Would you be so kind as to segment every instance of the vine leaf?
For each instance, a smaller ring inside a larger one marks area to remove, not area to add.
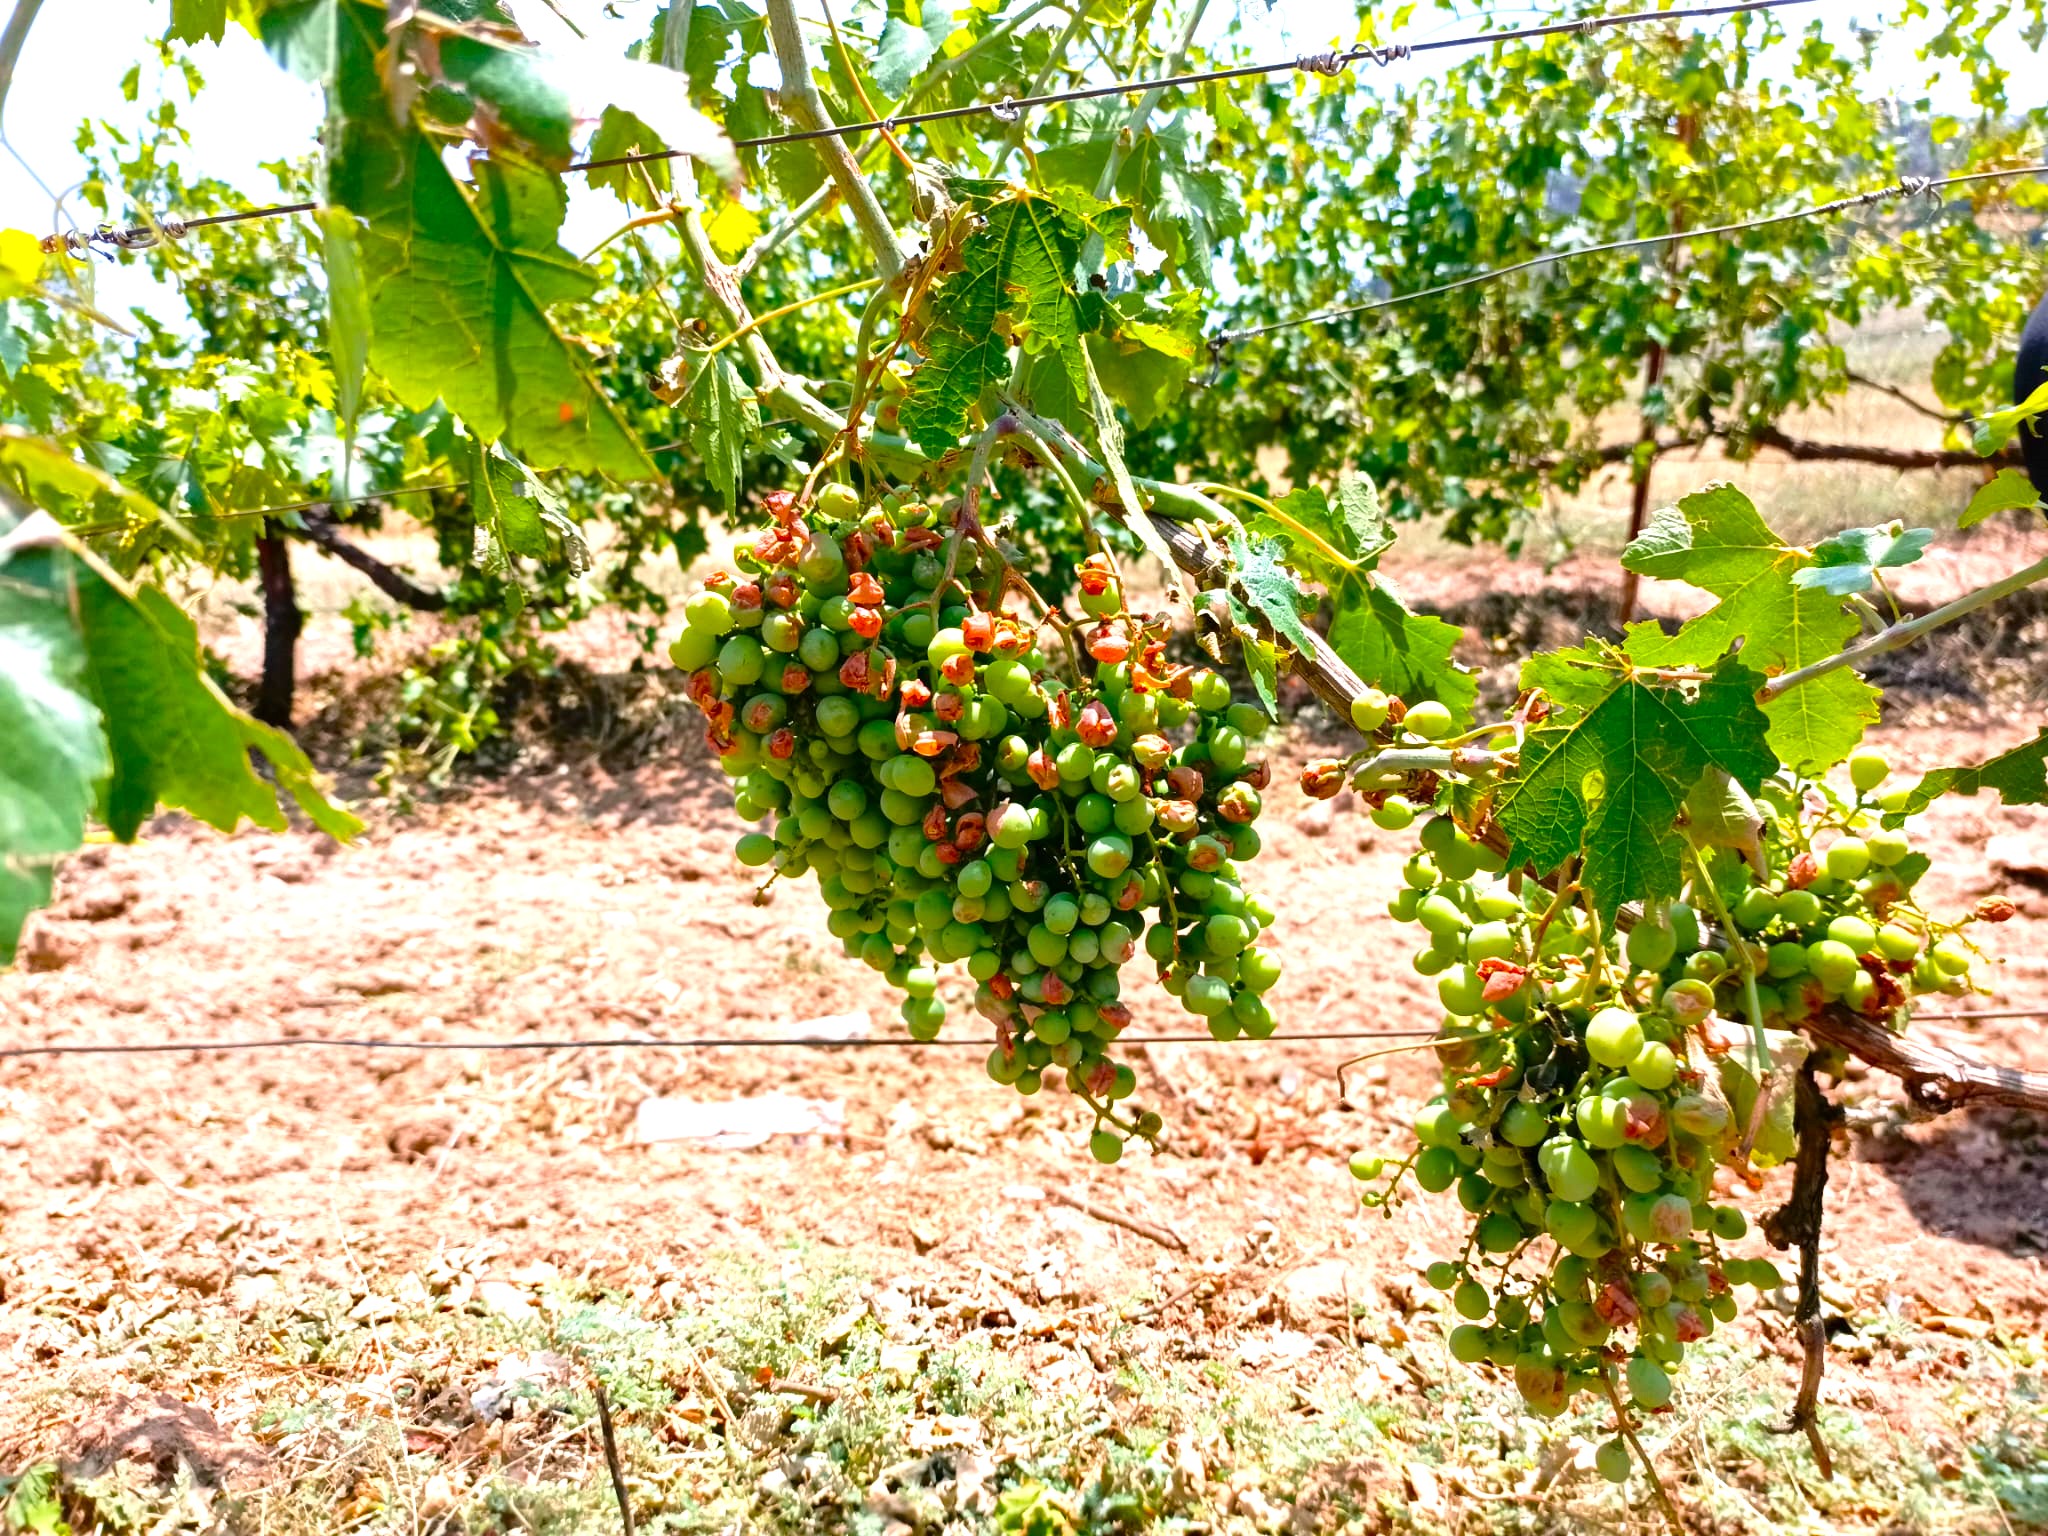
[[[682,409],[690,440],[703,464],[708,479],[723,496],[728,513],[735,509],[747,450],[761,438],[761,418],[756,395],[727,356],[708,347],[684,346],[664,364],[653,390],[659,398]]]
[[[100,782],[112,771],[98,709],[85,691],[85,650],[52,567],[63,556],[45,547],[12,552],[13,540],[0,545],[0,967],[11,963],[27,913],[48,903],[54,859],[78,846]]]
[[[1976,766],[1939,768],[1926,773],[1908,795],[1903,805],[1883,818],[1886,827],[1896,827],[1946,794],[1973,795],[1987,788],[1997,791],[2005,805],[2035,805],[2048,803],[2048,727],[2030,740]]]
[[[1495,812],[1513,840],[1512,862],[1528,861],[1543,876],[1573,857],[1583,857],[1582,883],[1603,918],[1629,900],[1658,901],[1678,895],[1683,882],[1683,836],[1677,826],[1678,813],[1693,785],[1711,768],[1720,768],[1752,792],[1779,764],[1766,742],[1768,724],[1753,697],[1762,679],[1733,659],[1724,660],[1695,692],[1651,684],[1604,646],[1556,652],[1523,676],[1524,687],[1543,681],[1564,664],[1578,663],[1607,678],[1602,689],[1575,691],[1574,704],[1528,735],[1517,773],[1500,788]]]
[[[1142,431],[1177,404],[1203,353],[1204,296],[1191,290],[1168,298],[1130,293],[1116,296],[1105,305],[1101,331],[1086,338],[1086,346],[1107,394],[1129,414],[1132,424]]]
[[[277,797],[282,789],[318,827],[340,840],[359,832],[362,823],[324,797],[308,759],[290,738],[233,708],[205,672],[195,624],[163,592],[151,587],[132,588],[69,537],[48,513],[36,513],[0,542],[0,842],[0,964],[11,958],[25,914],[48,900],[52,861],[79,844],[89,810],[121,841],[130,841],[160,805],[184,810],[222,831],[232,831],[244,818],[276,831],[287,825]],[[276,779],[275,787],[256,777],[250,751],[263,755]]]
[[[1933,529],[1904,529],[1896,522],[1888,525],[1844,530],[1812,548],[1813,564],[1793,573],[1792,584],[1799,589],[1818,588],[1840,597],[1871,589],[1877,570],[1902,567],[1916,562],[1935,537]]]
[[[1087,398],[1088,382],[1081,338],[1099,319],[1100,302],[1085,302],[1075,271],[1081,250],[1090,233],[1101,234],[1113,252],[1128,253],[1129,212],[1074,193],[1014,189],[986,182],[955,182],[950,189],[963,204],[974,201],[979,218],[952,256],[958,267],[932,288],[913,335],[921,357],[898,413],[902,429],[925,451],[935,456],[954,448],[970,428],[971,413],[984,391],[1009,376],[1009,349],[1014,343],[1025,355],[1055,357],[1074,396]]]
[[[422,410],[440,397],[477,436],[509,439],[532,462],[633,478],[651,477],[655,469],[591,370],[586,352],[554,326],[549,306],[591,294],[597,282],[555,239],[567,205],[560,179],[508,153],[479,162],[474,198],[459,185],[443,162],[438,143],[391,116],[378,55],[385,11],[357,0],[305,0],[267,13],[261,25],[266,43],[280,62],[325,86],[329,100],[327,199],[366,221],[358,236],[363,281],[374,298],[368,360],[406,406]]]
[[[1258,513],[1247,521],[1255,532],[1280,539],[1294,569],[1323,585],[1329,596],[1332,614],[1324,637],[1339,657],[1365,680],[1413,702],[1432,697],[1444,704],[1461,724],[1469,722],[1477,696],[1477,680],[1451,660],[1463,630],[1439,617],[1412,612],[1389,582],[1376,572],[1377,560],[1394,541],[1375,487],[1367,477],[1347,474],[1340,477],[1334,501],[1318,487],[1300,487],[1275,504],[1282,517]]]
[[[1973,428],[1973,447],[1980,456],[1991,457],[2007,447],[2023,425],[2048,412],[2048,382],[2033,390],[2026,400],[2012,406],[1988,413],[1976,421]]]
[[[557,541],[572,572],[580,574],[590,566],[589,552],[579,529],[568,517],[562,500],[517,460],[477,440],[472,440],[471,482],[472,502],[479,512],[478,535],[485,548],[481,562],[489,570],[509,576],[515,574],[514,556],[547,561]]]
[[[873,73],[875,83],[887,96],[901,97],[919,73],[937,55],[954,29],[951,8],[942,3],[919,6],[915,0],[905,4],[898,2],[885,23],[875,52]]]
[[[1234,564],[1234,585],[1241,591],[1242,601],[1280,637],[1297,650],[1308,649],[1311,633],[1305,621],[1306,598],[1296,577],[1284,565],[1288,550],[1278,539],[1266,538],[1253,542],[1243,531],[1232,529],[1227,542]]]
[[[335,381],[335,410],[345,427],[352,429],[359,414],[368,362],[371,324],[369,291],[364,279],[356,235],[356,221],[345,209],[327,208],[318,211],[328,283],[329,314],[327,331]]]
[[[1136,222],[1147,238],[1164,253],[1173,272],[1192,288],[1212,287],[1215,246],[1247,229],[1247,213],[1231,178],[1197,164],[1190,135],[1178,121],[1146,127],[1134,137],[1125,137],[1127,114],[1120,102],[1088,104],[1077,110],[1075,136],[1040,153],[1039,171],[1048,184],[1094,191],[1118,146],[1124,151],[1112,186],[1117,196],[1135,209]]]
[[[1787,544],[1765,524],[1748,498],[1731,484],[1712,485],[1653,515],[1647,528],[1622,552],[1623,567],[1646,577],[1686,581],[1718,597],[1716,605],[1667,637],[1653,621],[1629,626],[1626,650],[1635,664],[1652,667],[1710,667],[1739,646],[1743,665],[1764,676],[1800,667],[1837,653],[1859,626],[1829,591],[1796,585],[1794,578],[1814,562],[1809,552]],[[1780,696],[1766,706],[1772,750],[1782,762],[1800,770],[1821,770],[1845,758],[1876,719],[1878,691],[1848,668],[1840,668]]]
[[[2018,509],[2039,509],[2044,504],[2025,469],[2010,467],[2000,470],[1994,478],[1979,488],[1958,520],[1958,529],[1968,529],[2003,511]]]

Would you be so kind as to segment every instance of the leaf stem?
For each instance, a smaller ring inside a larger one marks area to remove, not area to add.
[[[1933,630],[2048,577],[2047,557],[1917,618],[1892,625],[1881,632],[1810,665],[1769,679],[1758,692],[1758,703],[1766,705],[1793,688],[1846,666],[1854,666],[1872,657],[1905,646]]]

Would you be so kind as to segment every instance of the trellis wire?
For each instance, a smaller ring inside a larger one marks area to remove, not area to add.
[[[1939,178],[1907,176],[1885,187],[1806,207],[1730,223],[1547,252],[1531,258],[1415,291],[1256,326],[1217,332],[1211,339],[1212,356],[1226,346],[1287,329],[1326,323],[1350,316],[1374,312],[1492,282],[1547,265],[1581,257],[1629,251],[1733,234],[1803,219],[1821,217],[1893,200],[1934,194],[1948,187],[2048,173],[2048,161],[2019,167],[1965,173]]]
[[[1025,97],[1010,97],[923,112],[733,140],[736,149],[761,149],[986,115],[1009,124],[1026,112],[1057,105],[1120,95],[1190,87],[1296,71],[1333,77],[1366,60],[1386,67],[1421,54],[1569,34],[1585,34],[1648,22],[1702,19],[1775,10],[1818,0],[1739,0],[1733,3],[1665,10],[1645,10],[1513,29],[1382,45],[1360,44],[1349,49],[1162,77],[1129,79]],[[165,218],[118,229],[106,225],[92,231],[68,231],[43,238],[43,249],[81,254],[96,244],[116,249],[146,249],[165,239],[179,239],[197,229],[316,211],[317,203],[298,202],[188,219]],[[666,149],[572,163],[565,171],[585,172],[683,157],[687,152]]]
[[[244,1040],[159,1041],[144,1043],[59,1043],[0,1047],[0,1060],[67,1056],[221,1054],[263,1050],[319,1048],[424,1052],[625,1049],[841,1049],[992,1048],[1001,1043],[993,1038],[943,1038],[925,1042],[901,1037],[842,1039],[822,1036],[661,1038],[642,1035],[586,1038],[423,1040],[386,1037],[281,1036]],[[1426,1041],[1440,1035],[1437,1027],[1409,1029],[1312,1032],[1279,1032],[1257,1041],[1247,1036],[1228,1043],[1208,1034],[1120,1035],[1115,1044],[1189,1044],[1193,1045],[1344,1042],[1405,1039]],[[2048,1008],[1975,1010],[1912,1015],[1917,1022],[1954,1022],[2048,1017]]]
[[[771,1049],[851,1049],[940,1047],[989,1049],[1000,1044],[995,1038],[943,1038],[924,1042],[898,1037],[842,1039],[830,1037],[663,1038],[643,1036],[517,1040],[459,1040],[437,1041],[376,1037],[281,1036],[242,1041],[224,1040],[133,1043],[67,1043],[0,1047],[0,1059],[86,1055],[224,1054],[245,1051],[300,1048],[330,1048],[424,1052],[541,1050],[762,1048]],[[1285,1043],[1434,1038],[1437,1029],[1275,1033],[1259,1043]],[[1205,1034],[1125,1035],[1117,1037],[1117,1044],[1223,1044],[1213,1036]]]

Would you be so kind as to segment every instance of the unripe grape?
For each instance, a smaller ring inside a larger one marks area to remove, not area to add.
[[[1771,892],[1761,886],[1753,886],[1745,892],[1736,905],[1733,914],[1739,925],[1753,932],[1767,926],[1778,914],[1778,900]]]
[[[1348,1167],[1353,1177],[1362,1181],[1376,1181],[1384,1171],[1385,1159],[1379,1156],[1361,1151],[1352,1155]]]
[[[1779,900],[1779,915],[1787,924],[1800,929],[1810,928],[1819,922],[1824,910],[1822,900],[1810,890],[1794,890],[1784,893]]]
[[[1488,1357],[1489,1342],[1486,1330],[1466,1323],[1452,1329],[1448,1339],[1448,1347],[1454,1359],[1464,1364],[1475,1364]]]
[[[1425,740],[1439,740],[1452,734],[1456,723],[1448,707],[1437,701],[1423,701],[1409,707],[1401,723],[1403,729]]]
[[[1440,1193],[1451,1186],[1460,1173],[1458,1159],[1450,1149],[1445,1147],[1429,1147],[1419,1154],[1414,1165],[1414,1172],[1418,1185],[1428,1193]]]
[[[1972,958],[1968,950],[1956,939],[1943,939],[1930,950],[1930,957],[1937,971],[1944,976],[1957,977],[1967,974],[1971,966]]]
[[[1596,1014],[1587,1026],[1586,1047],[1589,1055],[1601,1065],[1614,1068],[1625,1067],[1633,1060],[1644,1044],[1642,1027],[1635,1014],[1626,1008],[1608,1007]]]
[[[1844,836],[1831,845],[1825,854],[1825,867],[1829,876],[1837,880],[1854,881],[1870,867],[1871,855],[1867,845],[1860,837]]]
[[[1416,818],[1416,808],[1404,795],[1390,795],[1371,812],[1371,821],[1383,830],[1398,831],[1407,828]]]
[[[1520,1223],[1515,1217],[1505,1212],[1494,1212],[1480,1219],[1473,1232],[1480,1249],[1493,1254],[1503,1254],[1511,1252],[1522,1242],[1523,1235]]]
[[[1628,1482],[1632,1472],[1632,1458],[1626,1443],[1617,1437],[1602,1443],[1595,1452],[1595,1467],[1601,1477],[1611,1483],[1619,1485]]]
[[[1851,783],[1860,794],[1869,794],[1889,775],[1890,765],[1886,757],[1875,749],[1863,748],[1852,754],[1848,763]]]
[[[1674,958],[1677,948],[1677,936],[1667,923],[1652,922],[1646,918],[1630,931],[1625,942],[1625,954],[1630,965],[1640,970],[1655,972],[1663,970]]]
[[[725,594],[707,589],[694,594],[684,603],[684,619],[689,627],[716,636],[726,635],[735,627],[731,605]]]
[[[760,867],[770,863],[777,851],[777,844],[772,837],[759,833],[749,833],[738,839],[735,848],[735,855],[740,863],[748,867]]]
[[[693,673],[711,664],[717,655],[719,644],[717,636],[710,630],[694,626],[686,626],[670,644],[669,653],[672,662],[685,673]]]
[[[1831,938],[1818,941],[1805,950],[1805,965],[1829,993],[1839,993],[1845,990],[1855,976],[1863,973],[1855,950],[1845,943]]]
[[[1889,961],[1902,962],[1915,959],[1920,952],[1921,938],[1916,932],[1898,923],[1887,923],[1876,931],[1876,948],[1880,956]]]
[[[1660,1091],[1670,1086],[1676,1077],[1678,1065],[1676,1056],[1669,1046],[1661,1042],[1646,1042],[1629,1063],[1627,1069],[1629,1077],[1645,1089]]]
[[[1118,1163],[1123,1151],[1124,1143],[1114,1132],[1102,1128],[1091,1135],[1089,1145],[1091,1154],[1097,1162],[1107,1165]]]
[[[1490,921],[1477,924],[1470,930],[1467,941],[1467,956],[1475,962],[1489,958],[1507,958],[1513,955],[1517,946],[1514,930],[1506,922]]]
[[[1390,707],[1390,701],[1387,695],[1379,689],[1368,687],[1350,703],[1351,724],[1362,733],[1370,734],[1376,731],[1385,723]]]

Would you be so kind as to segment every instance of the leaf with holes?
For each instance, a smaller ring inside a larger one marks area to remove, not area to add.
[[[1765,524],[1748,498],[1731,485],[1717,483],[1655,514],[1642,534],[1623,551],[1623,566],[1644,576],[1688,582],[1713,594],[1720,601],[1667,637],[1654,622],[1630,625],[1626,648],[1633,662],[1646,667],[1711,667],[1739,646],[1743,665],[1766,676],[1802,667],[1837,653],[1859,628],[1837,597],[1825,591],[1796,585],[1793,577],[1813,564],[1810,553],[1787,544]],[[1845,759],[1877,716],[1877,690],[1848,668],[1841,668],[1783,694],[1764,707],[1771,724],[1770,745],[1780,760],[1799,770],[1819,770]]]

